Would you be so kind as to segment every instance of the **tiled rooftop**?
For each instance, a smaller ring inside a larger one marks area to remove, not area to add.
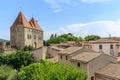
[[[101,55],[101,53],[91,52],[81,52],[83,53],[79,53],[78,55],[72,57],[71,60],[76,61],[88,62],[96,58]]]
[[[59,54],[71,54],[83,48],[81,47],[70,47],[66,49],[59,52]]]
[[[111,77],[120,79],[120,64],[117,64],[111,63],[109,64],[103,68],[102,68],[95,73],[100,74],[102,75]]]
[[[42,30],[35,19],[34,18],[30,19],[32,20],[28,22],[26,18],[25,17],[22,12],[19,12],[18,16],[17,17],[12,26],[12,28],[21,27],[25,27],[33,29],[39,30],[43,31]]]
[[[99,39],[95,41],[90,41],[90,43],[119,43],[119,41],[111,39]]]

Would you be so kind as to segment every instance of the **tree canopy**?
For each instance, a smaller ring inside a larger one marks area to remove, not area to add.
[[[87,77],[85,72],[80,69],[75,68],[69,65],[67,65],[60,63],[55,63],[49,62],[45,60],[42,60],[41,63],[35,63],[30,65],[26,67],[24,67],[20,70],[19,74],[20,80],[87,80]]]
[[[31,54],[28,52],[20,51],[18,51],[15,53],[3,55],[0,55],[0,65],[7,64],[5,65],[9,65],[16,69],[20,69],[22,65],[23,66],[26,66],[34,62],[33,54]]]
[[[34,50],[34,47],[30,45],[29,46],[25,45],[27,46],[24,46],[23,50],[25,51],[29,51]]]
[[[4,43],[0,41],[0,45],[3,45]]]
[[[10,41],[6,42],[7,47],[9,44],[10,46]]]
[[[73,41],[78,42],[83,41],[82,37],[77,37],[70,33],[66,34],[64,34],[59,36],[55,36],[57,35],[56,33],[54,37],[53,33],[50,38],[49,40],[48,38],[47,42],[46,40],[44,44],[48,45],[53,44],[57,44],[69,41]]]
[[[84,38],[86,41],[90,41],[100,39],[102,37],[95,35],[89,35]]]

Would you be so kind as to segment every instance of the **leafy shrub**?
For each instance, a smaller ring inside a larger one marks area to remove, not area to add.
[[[44,45],[49,46],[51,44],[57,44],[65,42],[70,41],[80,42],[83,41],[82,37],[79,37],[79,38],[70,33],[66,34],[63,34],[59,36],[53,37],[53,35],[51,35],[50,39],[49,39],[46,41],[44,41]]]
[[[17,69],[21,68],[22,64],[24,66],[26,66],[34,62],[33,54],[31,54],[28,52],[20,51],[18,51],[15,53],[3,55],[0,56],[0,65],[5,64],[9,65],[16,69]]]
[[[0,41],[0,45],[3,45],[5,43],[1,42]]]
[[[94,35],[89,35],[85,37],[85,40],[88,41],[96,40],[102,38],[100,36]]]
[[[10,46],[10,41],[6,42],[7,47],[9,44]]]
[[[30,45],[28,46],[26,46],[22,49],[25,51],[35,50],[34,49],[34,47]]]
[[[17,71],[8,66],[4,65],[1,65],[0,68],[0,80],[17,80]]]
[[[86,74],[80,69],[75,68],[69,65],[65,65],[61,63],[53,63],[43,60],[42,59],[41,63],[35,63],[30,65],[26,67],[24,67],[20,70],[19,74],[20,80],[86,80],[87,78]]]

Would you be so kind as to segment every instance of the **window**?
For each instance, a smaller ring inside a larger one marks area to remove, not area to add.
[[[31,40],[31,35],[29,36],[30,38]]]
[[[17,23],[20,24],[21,24],[21,18],[20,16]]]
[[[118,56],[120,56],[120,52],[118,52]]]
[[[94,76],[93,77],[92,75],[91,80],[94,80]]]
[[[102,45],[99,45],[99,49],[102,49]]]
[[[60,57],[62,60],[62,55]]]
[[[80,62],[79,63],[78,61],[77,66],[80,67]]]
[[[113,49],[113,45],[110,45],[110,49]]]
[[[27,36],[28,40],[29,38],[29,33]]]
[[[68,56],[66,56],[66,60],[68,60]]]
[[[113,56],[114,56],[114,50],[110,50],[110,55]]]

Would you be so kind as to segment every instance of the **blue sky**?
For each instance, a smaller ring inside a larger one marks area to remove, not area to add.
[[[48,39],[50,35],[56,33],[59,35],[64,33],[68,33],[70,32],[77,36],[81,36],[84,37],[87,35],[98,35],[103,37],[107,37],[110,33],[113,36],[120,36],[120,4],[119,6],[120,0],[9,0],[1,0],[0,5],[0,28],[1,26],[0,33],[0,38],[9,40],[10,34],[9,35],[10,30],[9,30],[11,26],[19,13],[21,10],[26,17],[28,21],[33,17],[38,21],[39,25],[43,28],[44,32],[44,38],[47,39]]]

